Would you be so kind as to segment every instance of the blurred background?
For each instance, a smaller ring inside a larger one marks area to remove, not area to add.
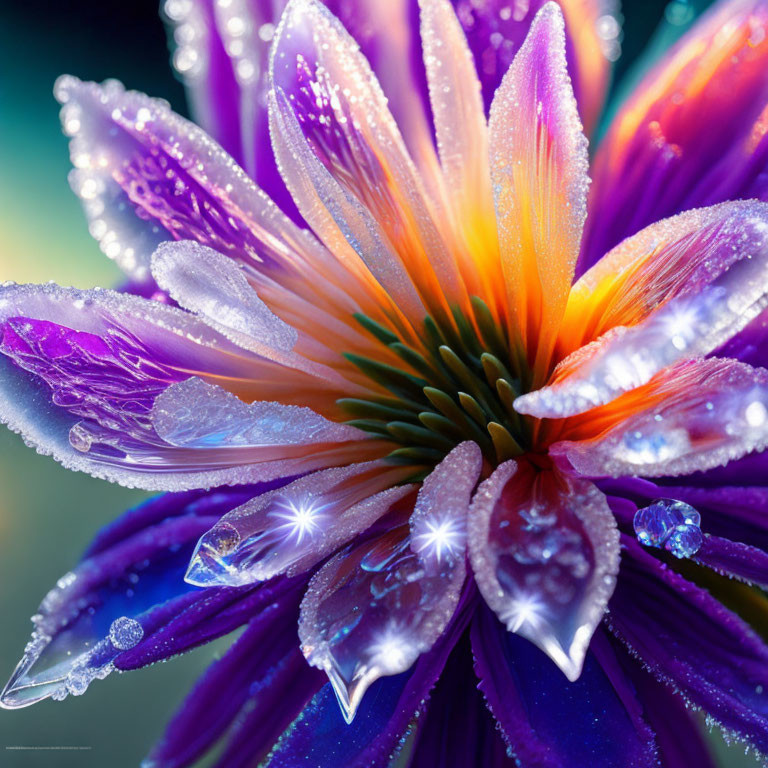
[[[55,77],[65,72],[87,79],[118,78],[130,87],[167,99],[176,111],[187,114],[182,87],[171,73],[166,33],[158,17],[158,0],[111,3],[98,0],[27,0],[23,3],[0,2],[0,281],[45,282],[82,287],[115,285],[120,274],[89,236],[78,202],[65,181],[70,167],[66,139],[61,135],[52,88]],[[30,632],[29,618],[48,589],[74,564],[98,528],[146,495],[67,471],[24,446],[20,439],[0,427],[0,677],[4,683],[21,654]],[[0,712],[0,766],[11,768],[89,768],[137,766],[188,688],[226,642],[220,641],[167,663],[94,683],[85,696],[59,702],[45,701],[32,708]],[[624,0],[622,54],[616,64],[613,92],[615,106],[627,85],[709,5],[709,1]],[[712,745],[726,768],[758,765],[739,746],[729,748],[713,733]],[[6,746],[86,746],[87,750],[15,751]]]

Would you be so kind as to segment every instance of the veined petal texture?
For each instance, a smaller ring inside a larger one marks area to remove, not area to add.
[[[326,671],[333,685],[345,718],[351,722],[366,691],[376,679],[406,671],[421,654],[430,648],[446,627],[457,606],[465,577],[466,511],[481,468],[481,452],[475,443],[463,443],[452,450],[425,481],[419,493],[409,527],[405,524],[336,556],[320,570],[312,580],[302,605],[299,632],[303,651],[310,664]]]
[[[510,631],[521,635],[537,645],[557,664],[571,682],[579,677],[592,634],[601,620],[615,585],[619,561],[619,540],[615,520],[603,494],[590,482],[549,470],[539,471],[526,463],[518,465],[511,461],[500,465],[478,489],[469,512],[469,554],[478,587],[486,601]]]

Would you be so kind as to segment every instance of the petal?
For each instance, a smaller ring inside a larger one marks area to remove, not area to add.
[[[391,487],[413,470],[395,468],[375,462],[317,472],[304,477],[276,491],[258,497],[227,514],[202,536],[194,552],[185,580],[198,586],[226,585],[237,586],[269,579],[280,573],[294,574],[306,571],[342,545],[369,527],[394,504],[410,493],[415,486],[410,485]]]
[[[722,574],[735,577],[748,583],[757,585],[764,589],[768,588],[768,553],[756,547],[715,536],[707,536],[696,556],[696,561]]]
[[[385,765],[402,749],[414,719],[422,713],[430,692],[445,665],[447,658],[467,626],[476,604],[472,590],[465,593],[457,611],[445,632],[432,649],[419,657],[412,670],[394,676],[384,677],[373,684],[370,696],[365,698],[353,723],[347,724],[339,713],[332,686],[328,684],[317,695],[282,737],[266,762],[267,768],[294,768],[302,763],[317,768],[336,768],[341,765],[356,768]]]
[[[345,223],[351,214],[340,217],[343,208],[366,208],[392,250],[390,269],[395,269],[398,259],[410,275],[432,313],[444,309],[444,293],[451,300],[464,300],[455,262],[437,226],[420,177],[409,156],[379,84],[357,46],[335,17],[317,0],[291,0],[282,18],[271,53],[273,144],[281,170],[303,214],[329,244],[339,242],[333,231],[342,231],[352,246],[363,233],[360,226],[350,229]],[[306,163],[312,155],[328,173],[324,176]],[[306,178],[299,175],[312,170],[312,174]],[[292,113],[295,120],[289,121],[286,113]]]
[[[186,2],[182,0],[166,0],[163,4],[163,14],[172,31],[176,46],[173,52],[173,66],[182,78],[187,90],[187,98],[196,123],[219,142],[225,150],[242,164],[238,85],[233,66],[215,27],[216,8],[220,4],[213,0],[200,0],[196,2]]]
[[[561,12],[554,3],[549,3],[538,13],[527,38],[501,84],[492,104],[489,124],[491,168],[501,256],[510,306],[519,308],[513,323],[534,370],[534,381],[547,373],[555,336],[565,309],[586,214],[587,170],[587,142],[583,133],[566,67],[564,25]]]
[[[620,398],[615,404],[616,415],[606,423],[598,409],[583,417],[583,423],[572,427],[575,440],[564,440],[551,445],[550,455],[568,461],[580,474],[593,477],[631,475],[654,477],[684,475],[722,465],[768,445],[768,372],[735,361],[713,358],[683,362],[659,374],[646,386],[636,391],[632,408],[625,408]],[[594,419],[594,427],[590,427],[590,414],[598,414]]]
[[[475,766],[486,768],[512,768],[515,764],[513,758],[507,754],[506,746],[477,686],[477,680],[472,668],[472,658],[468,643],[463,639],[453,651],[432,693],[427,711],[419,718],[415,742],[408,766],[414,768],[425,766],[439,766],[443,768],[468,768]]]
[[[631,537],[622,537],[626,553],[622,562],[622,575],[612,601],[609,622],[612,630],[642,661],[657,678],[672,686],[692,704],[703,709],[724,728],[751,742],[763,752],[768,744],[768,648],[747,625],[704,590],[687,581],[646,552]]]
[[[273,309],[287,312],[298,303],[306,317],[318,318],[318,311],[336,317],[340,309],[374,311],[376,291],[368,276],[350,273],[307,232],[289,221],[219,146],[198,127],[173,113],[165,103],[136,92],[126,92],[116,81],[100,86],[65,76],[56,81],[56,94],[62,106],[62,120],[66,131],[73,136],[70,147],[73,164],[72,186],[83,200],[91,231],[105,252],[138,282],[150,279],[150,256],[160,241],[172,239],[191,239],[213,248],[243,264],[263,300]]]
[[[352,721],[367,689],[382,676],[396,675],[410,668],[422,653],[430,649],[449,623],[458,604],[466,573],[464,563],[466,510],[481,469],[482,457],[476,443],[463,443],[452,450],[426,479],[419,493],[411,520],[411,535],[405,525],[338,555],[326,564],[313,578],[302,606],[299,631],[303,651],[310,664],[326,671],[332,683],[347,723]]]
[[[679,360],[706,355],[740,331],[768,305],[768,204],[753,202],[734,202],[686,213],[654,225],[620,244],[577,282],[571,293],[560,343],[567,350],[599,336],[596,341],[576,351],[557,368],[548,386],[517,399],[514,406],[521,412],[543,418],[561,418],[586,411],[648,382],[657,372]]]
[[[339,462],[337,439],[363,438],[361,458],[371,443],[361,433],[331,423],[311,411],[278,404],[250,406],[218,387],[187,378],[196,373],[229,387],[245,398],[268,390],[271,377],[282,397],[288,394],[295,371],[269,363],[236,346],[194,316],[161,303],[101,290],[80,291],[49,286],[10,286],[0,289],[0,352],[2,399],[0,418],[35,447],[70,468],[127,485],[153,490],[201,487],[226,482],[250,482],[291,472],[284,460],[314,453],[309,465],[328,466]],[[251,427],[252,441],[232,439],[232,423],[249,415],[268,414],[271,420],[261,432],[262,448],[256,448],[258,427]],[[180,428],[191,429],[185,406],[204,406],[209,419],[195,422],[196,433],[211,438],[207,442],[175,439]],[[276,433],[278,412],[293,420],[293,428],[286,431],[282,450]],[[318,379],[306,378],[301,398],[308,402],[322,386]],[[316,449],[321,443],[331,450],[328,463]],[[315,449],[300,446],[302,435],[317,443]],[[224,429],[218,444],[210,435]],[[162,394],[162,409],[154,409],[156,399]],[[169,424],[170,415],[181,418],[178,424]],[[216,415],[231,423],[211,422]]]
[[[768,5],[762,0],[732,0],[714,5],[643,80],[619,111],[597,153],[594,165],[594,186],[590,201],[590,214],[581,265],[584,269],[592,265],[606,250],[653,222],[688,209],[738,198],[767,198],[765,174],[768,157],[765,110],[768,105],[768,83],[764,76],[768,54],[765,30],[768,23]]]
[[[276,739],[322,684],[322,676],[306,667],[295,638],[295,624],[298,612],[296,604],[280,603],[267,608],[252,620],[244,632],[222,657],[211,665],[190,692],[145,762],[153,768],[178,768],[191,764],[214,745],[236,721],[239,715],[247,717],[249,710],[257,708],[263,727],[258,728],[260,739],[253,739],[252,746],[260,743],[260,749],[247,753],[251,756],[265,752],[272,744],[263,737]],[[297,674],[298,663],[303,666],[302,675]]]
[[[198,510],[185,494],[151,501],[140,512],[143,524],[136,525],[135,513],[128,513],[131,523],[124,535],[108,544],[103,539],[99,551],[86,557],[74,570],[62,577],[48,594],[33,618],[34,632],[23,657],[4,690],[0,701],[7,709],[26,706],[45,698],[82,694],[93,679],[106,677],[114,668],[132,668],[126,661],[131,654],[144,655],[166,623],[182,614],[187,614],[188,633],[176,629],[145,663],[174,655],[195,644],[188,631],[193,628],[199,631],[207,624],[208,639],[235,628],[217,615],[226,607],[233,614],[233,605],[251,593],[233,590],[208,593],[206,611],[201,612],[197,605],[202,595],[183,582],[184,567],[196,537],[240,499],[240,494],[223,491]],[[265,605],[264,597],[274,601],[288,582],[264,588],[258,599]]]
[[[487,608],[478,611],[471,628],[472,649],[481,690],[502,732],[509,749],[522,768],[568,768],[575,765],[599,768],[643,768],[657,764],[653,734],[647,726],[631,686],[618,666],[616,653],[601,630],[596,634],[579,681],[568,683],[539,651],[520,638],[506,632]]]
[[[540,472],[527,463],[517,465],[511,461],[503,464],[478,488],[469,513],[469,554],[478,587],[485,600],[510,631],[522,635],[543,650],[571,681],[578,679],[592,635],[603,614],[614,587],[619,561],[618,534],[615,521],[603,495],[590,483],[549,470]]]

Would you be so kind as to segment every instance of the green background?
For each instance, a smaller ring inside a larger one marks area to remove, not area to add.
[[[53,282],[81,287],[114,285],[120,274],[89,237],[80,206],[65,181],[69,166],[66,142],[58,127],[57,106],[50,93],[55,77],[66,71],[88,80],[116,77],[131,87],[168,99],[176,110],[185,112],[183,91],[170,72],[166,39],[154,1],[122,3],[62,0],[58,2],[0,3],[0,281]],[[24,446],[19,438],[0,428],[0,677],[6,679],[19,657],[31,631],[29,618],[48,589],[75,563],[97,528],[146,496],[68,471]],[[193,681],[226,643],[222,641],[161,665],[95,682],[84,696],[58,702],[46,701],[26,710],[0,711],[0,766],[76,768],[137,766],[161,731],[164,723]],[[668,20],[688,22],[705,3],[674,3],[628,0],[624,4],[624,54],[618,63],[614,88],[618,94],[641,53],[660,50],[685,27]],[[715,734],[712,741],[727,768],[755,765],[739,747],[727,749]],[[15,746],[56,746],[87,747],[81,751],[21,751],[6,749]]]

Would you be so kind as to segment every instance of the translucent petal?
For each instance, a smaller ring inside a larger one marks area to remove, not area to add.
[[[561,11],[555,3],[548,3],[537,14],[526,40],[503,79],[492,104],[489,124],[491,169],[501,255],[510,306],[517,309],[514,321],[531,363],[538,361],[539,376],[546,372],[557,332],[566,306],[586,213],[588,178],[587,140],[584,136],[566,66],[564,24]]]
[[[622,393],[647,383],[657,372],[679,360],[708,354],[741,330],[768,305],[768,204],[749,201],[727,203],[686,213],[654,225],[622,243],[587,273],[572,289],[563,333],[572,339],[603,333],[596,342],[579,349],[561,363],[547,386],[516,399],[516,410],[542,418],[559,418],[573,415],[609,402]]]
[[[433,208],[388,107],[378,82],[356,44],[333,15],[318,0],[292,0],[283,14],[271,53],[271,76],[275,94],[294,113],[304,143],[346,193],[368,210],[424,297],[442,306],[443,293],[454,299],[462,295],[456,266],[433,216]],[[291,155],[296,148],[283,146],[283,137],[273,130],[272,136],[281,169],[291,187],[300,194],[317,181],[312,177],[299,186],[290,176]],[[321,214],[316,206],[326,204],[325,195],[304,195],[303,211]],[[338,197],[327,204],[339,205]]]
[[[406,671],[423,652],[430,648],[446,627],[458,603],[465,576],[464,517],[482,465],[481,453],[475,444],[465,442],[453,450],[425,481],[417,500],[410,527],[402,525],[372,540],[340,554],[327,563],[312,580],[302,604],[299,631],[303,651],[310,664],[326,671],[337,695],[345,720],[351,722],[368,687],[378,678]],[[434,521],[452,532],[440,548],[421,537]]]
[[[619,537],[614,518],[603,495],[591,483],[550,470],[540,471],[527,464],[518,465],[510,461],[499,466],[479,488],[473,500],[468,519],[470,560],[480,592],[508,629],[528,639],[549,655],[571,682],[579,677],[592,634],[601,620],[615,585],[619,564]]]
[[[393,487],[404,475],[405,471],[375,462],[321,471],[304,477],[280,489],[257,497],[227,514],[199,540],[184,580],[198,586],[230,585],[235,586],[266,580],[280,573],[295,574],[308,569],[372,524],[397,502],[414,490],[410,485]]]
[[[580,441],[566,440],[552,444],[550,454],[565,459],[581,474],[594,477],[605,476],[637,475],[651,477],[683,475],[719,466],[768,445],[768,372],[733,360],[712,358],[685,362],[660,373],[645,387],[638,391],[641,407],[597,435]]]

